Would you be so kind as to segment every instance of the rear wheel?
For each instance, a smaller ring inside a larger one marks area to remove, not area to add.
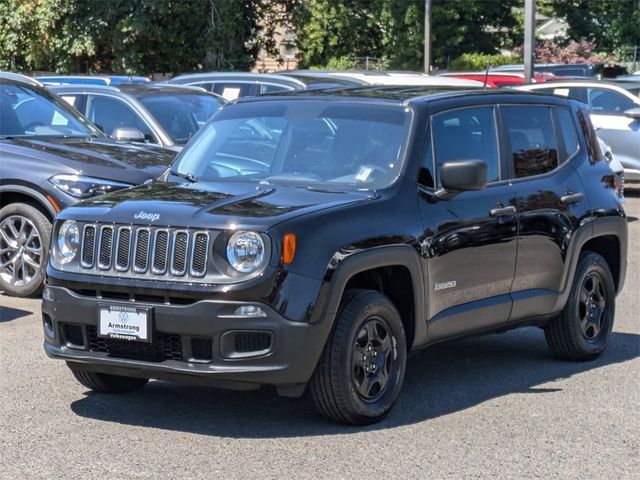
[[[581,361],[590,360],[598,356],[606,347],[613,327],[615,308],[615,284],[608,265],[602,256],[593,252],[588,252],[580,258],[567,304],[559,316],[551,321],[545,328],[545,337],[549,346],[555,355],[564,359]]]
[[[406,362],[406,343],[403,325],[397,310],[390,300],[379,292],[364,290],[351,290],[346,292],[341,304],[334,331],[329,339],[310,383],[310,390],[316,407],[328,419],[341,423],[363,425],[379,421],[387,414],[397,399],[404,377]]]
[[[40,294],[44,277],[51,234],[51,223],[43,213],[31,205],[17,203],[8,205],[0,209],[0,289],[13,296],[24,297]]]
[[[101,373],[80,369],[69,362],[67,365],[78,382],[87,388],[97,392],[108,393],[127,393],[135,391],[146,385],[149,379],[121,376]]]

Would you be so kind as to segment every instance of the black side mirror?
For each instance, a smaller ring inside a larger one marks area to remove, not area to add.
[[[465,191],[481,190],[485,188],[487,181],[487,167],[486,163],[480,160],[458,160],[456,161],[449,161],[442,164],[440,168],[440,180],[442,185],[441,194],[436,193],[440,198],[449,197],[453,194],[459,193]]]

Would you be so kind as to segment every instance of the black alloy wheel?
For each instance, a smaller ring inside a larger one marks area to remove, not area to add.
[[[406,342],[403,324],[397,309],[387,297],[378,291],[354,289],[346,291],[343,296],[332,333],[328,339],[309,386],[314,403],[321,414],[330,420],[345,424],[364,425],[382,420],[396,401],[402,386],[406,365]]]
[[[580,257],[569,296],[562,312],[544,327],[545,337],[550,348],[556,356],[563,359],[580,361],[591,360],[597,357],[606,347],[613,327],[615,312],[615,283],[609,266],[602,256],[594,252],[585,252]]]

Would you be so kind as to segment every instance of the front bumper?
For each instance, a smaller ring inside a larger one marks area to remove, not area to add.
[[[314,370],[330,331],[331,321],[325,320],[313,324],[289,321],[266,305],[253,302],[266,313],[266,317],[241,317],[232,315],[236,308],[247,303],[211,300],[200,300],[186,305],[107,299],[84,295],[64,287],[47,285],[43,295],[42,309],[45,338],[44,347],[48,356],[74,363],[76,367],[110,374],[182,381],[192,383],[240,389],[251,389],[263,384],[279,386],[285,393],[287,388],[295,389],[308,381]],[[148,308],[151,313],[152,343],[144,344],[122,340],[116,341],[96,336],[100,305],[134,306]],[[237,338],[242,338],[239,348]]]

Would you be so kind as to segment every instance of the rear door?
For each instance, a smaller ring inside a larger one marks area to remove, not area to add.
[[[510,149],[509,175],[517,196],[518,218],[518,248],[514,282],[512,287],[513,309],[511,321],[549,313],[553,310],[558,293],[562,288],[563,273],[569,247],[581,218],[588,210],[588,203],[581,181],[573,167],[571,160],[581,154],[573,115],[568,107],[532,105],[502,105],[501,111],[506,139]]]

